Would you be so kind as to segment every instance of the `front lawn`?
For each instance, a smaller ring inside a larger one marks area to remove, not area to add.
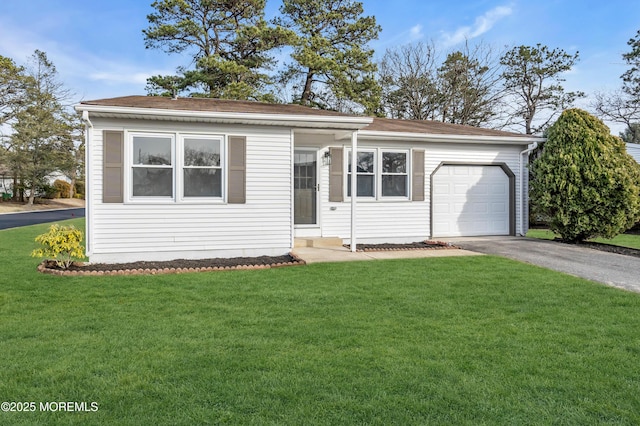
[[[640,423],[640,295],[498,257],[482,256],[324,264],[267,270],[128,277],[63,277],[40,275],[34,270],[38,260],[29,257],[35,235],[46,231],[46,224],[0,232],[0,253],[3,259],[0,286],[0,354],[0,394],[2,401],[53,401],[98,402],[97,412],[0,412],[0,424],[116,424],[120,425],[271,424],[380,424],[634,424]]]
[[[611,239],[597,238],[589,241],[637,249],[640,249],[640,235],[630,234],[621,234]],[[560,236],[547,229],[530,229],[527,234],[528,237],[543,239],[553,239]]]

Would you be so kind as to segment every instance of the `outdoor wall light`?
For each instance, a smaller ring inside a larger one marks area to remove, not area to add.
[[[325,151],[322,157],[322,162],[323,166],[326,166],[331,165],[331,155],[330,151]]]

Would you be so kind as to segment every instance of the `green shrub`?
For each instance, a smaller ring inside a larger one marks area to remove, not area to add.
[[[85,184],[84,180],[77,180],[75,183],[75,192],[74,197],[84,199],[85,197]]]
[[[626,151],[624,142],[616,136],[612,136],[608,128],[602,122],[585,111],[578,109],[569,109],[564,112],[548,131],[548,138],[540,157],[533,162],[531,192],[539,213],[548,216],[550,229],[569,242],[578,242],[597,237],[611,238],[633,226],[640,218],[640,166]]]
[[[53,187],[55,188],[57,194],[57,198],[70,198],[70,193],[71,185],[67,182],[63,180],[58,179],[53,183]]]
[[[56,262],[57,266],[63,269],[68,269],[75,259],[84,259],[84,248],[81,244],[83,237],[83,232],[72,226],[60,226],[55,224],[50,226],[49,231],[36,237],[35,241],[40,243],[41,247],[33,251],[31,255],[35,257],[47,258]]]

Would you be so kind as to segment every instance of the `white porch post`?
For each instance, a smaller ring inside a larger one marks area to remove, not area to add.
[[[350,242],[351,252],[356,252],[356,229],[357,223],[356,218],[357,196],[357,143],[358,131],[353,131],[351,139],[351,146],[352,150],[351,161],[351,238]]]

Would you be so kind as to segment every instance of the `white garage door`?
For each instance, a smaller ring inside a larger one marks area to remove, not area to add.
[[[509,235],[509,179],[501,167],[494,166],[449,165],[440,167],[433,177],[432,197],[433,207],[433,237],[477,236],[488,235]]]

